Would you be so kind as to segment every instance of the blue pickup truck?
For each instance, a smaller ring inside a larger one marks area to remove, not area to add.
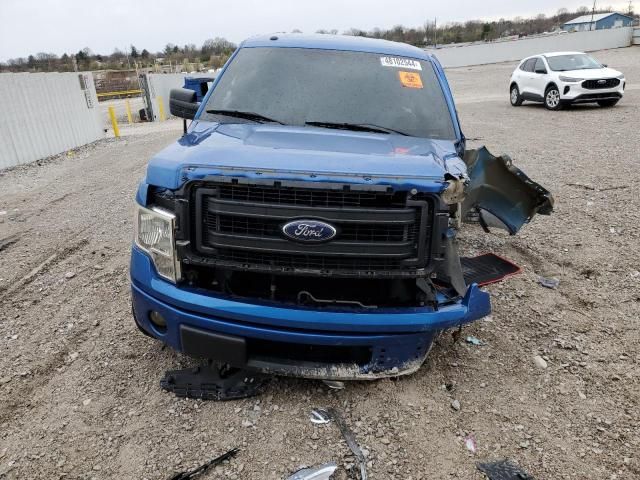
[[[281,34],[248,39],[236,51],[201,102],[190,89],[173,89],[170,101],[172,114],[192,121],[181,138],[151,158],[136,197],[135,236],[130,265],[134,319],[140,330],[185,354],[236,367],[274,374],[326,379],[371,379],[412,373],[422,365],[437,334],[480,319],[490,313],[490,295],[464,279],[455,236],[463,222],[476,222],[486,229],[497,227],[514,234],[537,213],[549,214],[553,207],[552,195],[515,167],[507,156],[495,157],[485,149],[467,150],[446,76],[436,58],[422,50],[405,44],[347,36]]]

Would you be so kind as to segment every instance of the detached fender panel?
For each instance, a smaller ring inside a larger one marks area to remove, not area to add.
[[[487,231],[489,226],[506,229],[512,236],[537,213],[549,216],[553,210],[554,200],[550,192],[539,184],[532,180],[523,172],[512,164],[511,158],[506,155],[495,157],[485,147],[475,150],[466,150],[464,160],[467,166],[469,181],[462,207],[463,220],[468,223],[479,222]]]

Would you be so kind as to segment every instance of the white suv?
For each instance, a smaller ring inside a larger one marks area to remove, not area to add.
[[[613,106],[622,98],[625,86],[625,79],[623,74],[606,66],[601,64],[588,55],[580,52],[552,52],[533,56],[523,59],[512,75],[510,82],[510,101],[513,106],[520,106],[524,100],[539,102],[543,102],[546,108],[552,110],[558,110],[564,105],[575,103],[593,103],[597,102],[600,106],[609,107]]]

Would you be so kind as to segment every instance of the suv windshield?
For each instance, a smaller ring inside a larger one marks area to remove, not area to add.
[[[546,58],[551,70],[556,71],[565,71],[587,69],[599,69],[603,66],[591,57],[585,54],[570,54],[568,55],[550,56]]]
[[[207,103],[201,118],[229,123],[252,121],[273,121],[284,124],[303,126],[308,124],[326,128],[347,128],[362,131],[374,131],[384,133],[397,133],[420,137],[455,140],[455,132],[452,118],[431,62],[404,58],[390,58],[383,55],[361,52],[295,48],[260,48],[242,48],[228,67]]]

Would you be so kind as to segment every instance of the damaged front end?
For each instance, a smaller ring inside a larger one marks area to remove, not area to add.
[[[444,239],[445,251],[445,260],[436,275],[437,281],[447,283],[460,295],[464,295],[468,287],[473,283],[485,284],[491,282],[491,272],[484,271],[483,281],[478,280],[474,265],[482,260],[486,264],[487,258],[466,258],[461,262],[457,249],[455,231],[461,227],[461,223],[479,223],[487,233],[490,227],[503,229],[514,235],[537,214],[549,215],[553,210],[554,200],[550,192],[532,180],[518,168],[514,166],[510,157],[506,155],[495,157],[484,146],[476,150],[466,150],[463,159],[467,169],[466,174],[456,176],[446,173],[448,184],[442,194],[443,201],[451,206],[450,224],[455,227],[449,230]],[[495,281],[505,276],[504,268],[509,269],[509,263],[496,257],[493,262]]]
[[[509,157],[493,157],[485,148],[465,153],[464,162],[455,157],[456,175],[449,169],[442,180],[431,177],[364,177],[263,170],[255,173],[236,168],[184,168],[177,188],[147,187],[139,192],[139,203],[146,208],[159,208],[174,215],[175,260],[180,274],[174,283],[159,280],[150,257],[134,246],[131,262],[134,314],[139,327],[185,354],[266,374],[341,380],[374,379],[412,373],[421,367],[438,333],[478,320],[490,313],[489,295],[478,286],[489,282],[474,275],[474,259],[459,258],[455,234],[462,221],[477,221],[486,229],[497,225],[513,234],[537,213],[550,214],[553,204],[552,195],[511,164]],[[316,222],[333,227],[335,238],[319,242],[292,241],[285,230],[291,222]],[[150,321],[158,317],[165,319],[161,329]]]

